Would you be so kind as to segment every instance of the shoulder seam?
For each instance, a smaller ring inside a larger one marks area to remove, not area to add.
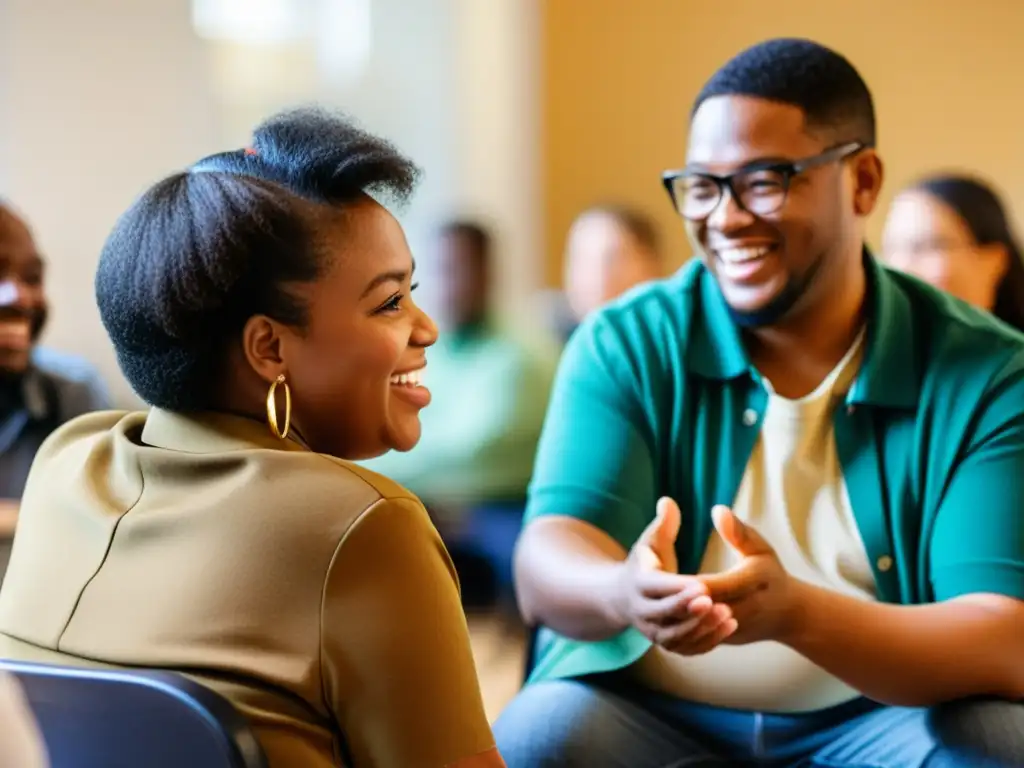
[[[352,470],[347,461],[324,453],[312,452],[312,454],[341,469],[349,476],[355,479],[375,492],[378,498],[370,504],[370,506],[353,519],[358,519],[373,505],[381,501],[405,499],[418,503],[421,501],[408,490],[396,483],[405,493],[398,495],[390,495],[386,494],[358,473]]]
[[[323,672],[324,642],[324,609],[329,576],[339,558],[342,548],[351,532],[357,524],[375,509],[388,502],[405,500],[420,504],[414,497],[386,497],[382,495],[369,504],[358,514],[353,517],[338,540],[322,579],[321,593],[318,620],[317,672],[320,682],[320,688],[321,702],[325,710],[334,713],[330,705],[325,685],[325,676]]]

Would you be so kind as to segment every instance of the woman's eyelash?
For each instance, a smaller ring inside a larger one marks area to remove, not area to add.
[[[399,292],[394,295],[385,302],[379,309],[379,311],[396,311],[401,308],[401,302],[406,296],[406,294]],[[410,292],[411,292],[417,289],[419,284],[415,283],[410,286]]]
[[[405,295],[402,293],[398,293],[389,298],[380,308],[381,311],[394,311],[400,308],[400,304]]]

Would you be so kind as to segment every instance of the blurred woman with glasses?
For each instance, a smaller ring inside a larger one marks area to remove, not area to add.
[[[1024,330],[1024,265],[1021,248],[1013,233],[1005,207],[996,192],[986,183],[976,178],[960,175],[937,175],[923,179],[901,192],[892,204],[884,231],[882,251],[888,263],[972,304],[988,310],[1013,327]]]

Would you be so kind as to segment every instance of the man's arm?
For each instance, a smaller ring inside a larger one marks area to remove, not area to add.
[[[594,525],[571,517],[550,516],[534,520],[526,528],[516,549],[515,570],[520,609],[528,625],[542,624],[565,636],[580,640],[598,641],[620,634],[628,625],[615,606],[613,598],[616,583],[620,580],[627,550]]]
[[[956,699],[985,695],[1011,699],[1024,699],[1024,602],[1003,595],[973,594],[930,605],[904,606],[868,602],[803,583],[797,585],[798,619],[785,643],[868,697],[887,704],[914,707],[929,706]]]
[[[997,377],[979,411],[963,456],[950,478],[926,546],[936,604],[917,606],[899,606],[867,603],[815,588],[798,586],[797,632],[787,642],[795,649],[869,696],[888,703],[924,706],[963,697],[985,695],[1016,699],[1024,698],[1024,442],[1024,355],[1018,355]]]
[[[616,335],[599,320],[586,323],[570,340],[559,365],[537,453],[524,530],[516,549],[515,570],[519,604],[528,622],[545,625],[566,636],[582,640],[600,640],[620,634],[626,626],[611,603],[612,588],[623,566],[627,551],[653,517],[656,500],[654,464],[651,449],[640,428],[641,404],[625,373],[616,367]]]

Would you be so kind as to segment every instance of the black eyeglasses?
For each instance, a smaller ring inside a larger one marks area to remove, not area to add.
[[[792,178],[810,169],[845,159],[868,147],[858,141],[835,147],[812,157],[790,162],[770,161],[754,162],[730,174],[719,176],[685,169],[665,172],[661,177],[679,215],[691,221],[699,221],[708,217],[719,205],[727,188],[739,207],[754,215],[768,215],[778,212],[785,203]]]

